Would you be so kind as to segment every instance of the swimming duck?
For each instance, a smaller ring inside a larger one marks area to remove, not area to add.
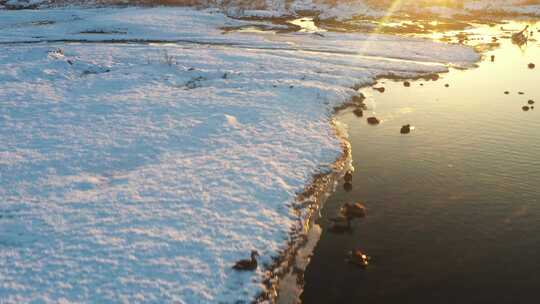
[[[402,127],[400,131],[401,134],[409,134],[411,130],[411,128],[410,124],[409,124],[402,126]]]
[[[260,255],[258,253],[256,250],[252,250],[254,251],[251,251],[251,259],[249,260],[241,260],[237,262],[236,263],[233,267],[233,269],[240,271],[252,271],[256,269],[258,265],[256,258],[256,257]]]
[[[345,203],[345,204],[341,209],[341,214],[348,218],[360,218],[365,217],[367,213],[366,209],[364,205],[360,203],[351,204],[347,203]]]

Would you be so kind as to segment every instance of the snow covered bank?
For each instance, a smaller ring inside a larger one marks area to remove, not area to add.
[[[536,0],[402,0],[398,1],[390,0],[254,0],[247,1],[243,0],[137,0],[133,1],[125,0],[78,0],[74,1],[62,0],[0,0],[0,7],[14,9],[63,7],[76,4],[91,7],[111,5],[160,5],[201,7],[218,9],[230,16],[241,17],[260,17],[264,18],[286,16],[294,16],[307,11],[315,13],[322,19],[334,19],[344,20],[357,16],[365,16],[379,18],[390,15],[415,14],[429,14],[437,16],[451,17],[457,15],[478,14],[519,15],[540,17],[540,1]]]
[[[262,266],[254,273],[236,273],[230,268],[236,260],[247,257],[251,249],[259,250],[262,265],[267,265],[285,249],[299,218],[293,207],[296,197],[316,173],[329,171],[342,150],[330,122],[333,109],[357,93],[350,87],[369,84],[380,75],[410,76],[447,70],[447,64],[469,66],[479,58],[471,49],[406,38],[330,33],[322,37],[306,33],[280,35],[222,34],[219,27],[245,25],[244,21],[233,20],[213,11],[163,8],[145,9],[123,9],[0,11],[0,196],[0,299],[5,303],[45,302],[214,303],[251,302],[264,288],[262,281],[269,275]]]

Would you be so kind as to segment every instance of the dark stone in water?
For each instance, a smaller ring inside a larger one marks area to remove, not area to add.
[[[406,81],[404,83],[405,88],[406,87],[410,87],[410,82]]]
[[[530,109],[529,106],[523,106],[522,109],[524,111],[528,111]]]
[[[409,134],[411,130],[410,124],[408,124],[403,126],[402,125],[400,132],[402,134]]]
[[[520,92],[522,91],[518,92],[519,95],[524,95],[524,92]]]
[[[359,249],[355,249],[355,250],[350,252],[349,255],[349,260],[348,258],[349,263],[357,265],[363,268],[364,268],[368,267],[370,259],[370,257],[362,251]]]
[[[383,87],[374,87],[373,89],[380,92],[380,93],[384,93],[385,92],[385,88]]]
[[[344,180],[349,183],[352,182],[353,177],[352,173],[353,172],[349,170],[349,171],[346,172],[344,176]]]
[[[365,96],[361,93],[358,95],[356,95],[352,97],[352,102],[356,104],[362,104],[365,99]]]
[[[343,207],[340,210],[341,215],[342,215],[347,218],[351,219],[356,218],[364,218],[367,214],[366,207],[361,203],[360,202],[353,204],[345,203]]]
[[[363,115],[363,110],[361,108],[358,108],[354,109],[353,113],[358,117],[362,117]]]
[[[420,83],[420,86],[424,86],[424,84],[422,83]]]
[[[533,100],[528,100],[528,104],[531,105],[535,103]]]
[[[534,69],[535,68],[535,64],[533,63],[529,63],[528,66],[529,69]]]
[[[495,60],[495,55],[491,55],[491,62],[494,62]]]
[[[352,191],[353,186],[352,183],[347,182],[345,183],[344,183],[343,187],[346,192],[348,192]]]
[[[369,117],[368,119],[367,117],[367,122],[372,125],[376,125],[380,123],[379,119],[378,119],[375,117]]]
[[[445,87],[449,87],[449,84],[445,84]]]
[[[509,91],[505,91],[504,94],[508,95],[509,93]]]

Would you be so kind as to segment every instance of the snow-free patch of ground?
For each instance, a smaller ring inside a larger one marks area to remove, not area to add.
[[[262,264],[268,264],[286,246],[291,228],[299,223],[291,205],[315,173],[328,171],[341,152],[340,143],[330,124],[333,109],[357,93],[350,87],[369,84],[380,75],[410,76],[448,70],[447,64],[470,66],[479,56],[468,48],[406,38],[330,33],[323,37],[307,33],[280,35],[222,34],[219,27],[245,25],[244,21],[231,20],[216,12],[166,8],[72,9],[28,11],[0,11],[0,186],[0,298],[2,303],[26,303],[30,302],[221,303],[250,302],[263,290],[264,268],[240,274],[230,269],[237,259],[247,258],[251,249],[259,250]]]

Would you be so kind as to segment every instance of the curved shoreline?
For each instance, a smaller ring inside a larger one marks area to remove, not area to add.
[[[301,210],[307,211],[305,218],[299,217],[297,229],[292,230],[288,249],[278,257],[274,259],[275,263],[266,268],[268,275],[263,282],[267,288],[252,303],[262,303],[268,301],[272,303],[301,303],[300,298],[304,286],[303,275],[315,246],[319,240],[322,230],[317,231],[312,235],[313,230],[318,226],[315,222],[319,213],[327,199],[334,191],[338,181],[352,165],[352,155],[351,144],[345,130],[341,129],[335,119],[338,112],[359,105],[352,99],[333,109],[330,123],[336,135],[341,142],[342,154],[334,163],[332,172],[315,174],[307,185],[304,191],[297,196],[296,201],[300,208],[295,210],[301,214]],[[413,80],[424,79],[428,80],[450,71],[438,73],[421,73],[412,77],[401,77],[390,74],[377,77],[373,81],[384,80]],[[471,66],[463,69],[477,68],[477,63],[481,60],[480,56]],[[284,283],[292,283],[294,279],[297,286],[288,286],[285,290]],[[374,84],[367,84],[354,89],[359,90]],[[361,95],[362,101],[365,96]],[[479,54],[484,53],[477,50]],[[301,252],[305,256],[300,256]]]

